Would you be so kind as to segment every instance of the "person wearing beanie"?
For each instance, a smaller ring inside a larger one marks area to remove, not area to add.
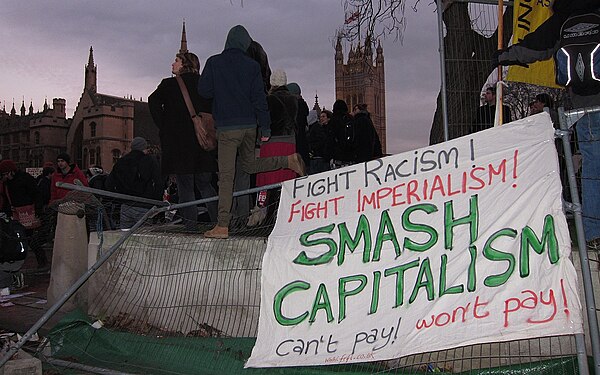
[[[287,77],[286,72],[280,69],[276,69],[276,70],[272,72],[270,79],[271,86],[278,86],[276,87],[282,86],[286,86],[287,84]]]
[[[71,157],[66,153],[62,153],[57,156],[56,161],[57,168],[52,176],[51,183],[51,188],[50,205],[55,201],[63,199],[71,191],[64,188],[60,188],[55,185],[59,182],[88,186],[88,181],[83,172],[78,167],[76,164],[71,164]]]
[[[267,98],[271,122],[271,138],[260,146],[260,157],[264,158],[276,156],[289,156],[296,153],[297,131],[297,123],[298,103],[296,97],[291,94],[287,87],[287,76],[284,70],[277,69],[272,72],[270,80],[271,89]],[[257,196],[256,205],[251,211],[247,224],[250,227],[262,224],[265,219],[276,210],[279,199],[279,190],[262,190]],[[297,173],[289,169],[275,170],[258,173],[256,177],[256,186],[258,187],[281,182],[295,178]]]
[[[128,195],[150,199],[158,201],[162,200],[164,185],[157,160],[151,155],[146,154],[146,150],[148,146],[147,141],[141,137],[135,137],[131,143],[131,151],[118,159],[111,172],[105,180],[104,185],[106,190]],[[120,229],[126,229],[130,228],[138,222],[141,218],[153,205],[132,201],[128,201],[121,204],[120,217]]]
[[[161,158],[161,171],[164,176],[174,176],[177,184],[179,196],[179,203],[191,202],[196,200],[196,189],[200,194],[201,198],[215,197],[217,194],[212,182],[216,177],[217,168],[216,151],[205,151],[197,141],[193,122],[181,92],[180,87],[175,77],[170,77],[162,80],[156,89],[148,98],[149,107],[153,120],[159,131],[160,144],[162,153]],[[209,116],[212,111],[212,101],[200,97],[197,90],[199,78],[200,61],[194,53],[178,53],[172,66],[172,73],[182,79],[186,88],[195,111],[204,117]],[[176,220],[182,219],[186,230],[196,230],[198,219],[198,210],[196,206],[188,206],[177,210]],[[217,215],[217,202],[206,203],[210,221],[215,222]]]
[[[33,176],[17,168],[16,164],[11,160],[4,160],[0,162],[0,176],[5,189],[5,197],[1,211],[17,220],[15,208],[33,206],[33,211],[36,218],[35,222],[20,222],[26,227],[26,236],[29,240],[29,245],[35,255],[38,266],[38,270],[46,270],[48,267],[48,259],[41,245],[42,245],[46,237],[39,234],[44,230],[35,230],[40,228],[43,204],[41,195],[38,190]]]
[[[131,143],[131,150],[134,151],[144,151],[146,150],[148,146],[147,142],[144,138],[140,137],[134,137]]]
[[[301,175],[305,175],[304,164],[299,154],[255,159],[254,148],[258,128],[260,141],[267,142],[271,136],[270,118],[260,65],[246,54],[252,40],[247,30],[240,24],[229,30],[224,49],[221,53],[210,57],[205,64],[198,86],[198,92],[202,97],[213,100],[213,116],[217,130],[218,142],[219,196],[217,226],[203,234],[208,238],[228,238],[233,196],[233,185],[235,173],[236,159],[241,158],[242,171],[251,174],[285,168],[291,169]],[[272,84],[274,72],[271,76]]]

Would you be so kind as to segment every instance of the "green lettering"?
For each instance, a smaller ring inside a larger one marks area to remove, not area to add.
[[[437,207],[432,204],[420,204],[409,207],[402,213],[402,224],[404,229],[409,232],[423,232],[429,234],[430,237],[428,241],[422,244],[416,242],[405,236],[403,243],[404,249],[422,252],[428,250],[436,244],[439,236],[435,228],[424,224],[417,224],[410,221],[410,215],[415,211],[422,211],[428,214],[430,214],[438,211]]]
[[[514,271],[515,267],[515,258],[512,254],[500,251],[492,247],[492,244],[497,238],[504,237],[516,238],[517,232],[511,228],[504,228],[494,233],[486,242],[484,246],[483,253],[486,259],[493,261],[508,261],[508,268],[502,274],[488,276],[484,280],[484,285],[491,287],[496,287],[504,284],[510,277]]]
[[[338,323],[345,319],[346,315],[346,298],[357,294],[361,292],[365,287],[367,283],[367,277],[364,275],[353,275],[340,278],[338,282],[339,304],[339,310]],[[346,291],[346,284],[355,281],[359,281],[359,285],[355,288],[351,290]]]
[[[558,242],[555,231],[554,218],[550,215],[546,215],[544,219],[544,226],[541,240],[539,240],[534,231],[528,226],[524,228],[521,234],[520,255],[520,276],[524,278],[530,274],[529,255],[529,248],[531,247],[537,254],[541,255],[546,247],[548,250],[548,257],[552,265],[558,262],[560,257]]]
[[[391,241],[394,247],[396,256],[397,257],[401,255],[401,249],[396,236],[395,229],[393,225],[392,221],[389,216],[389,210],[384,210],[381,214],[379,227],[376,238],[376,241],[373,253],[373,261],[380,261],[380,256],[381,250],[385,241]]]
[[[473,243],[477,239],[478,229],[478,195],[474,195],[470,197],[469,212],[467,216],[460,218],[454,218],[453,201],[449,201],[444,203],[445,209],[444,221],[445,227],[444,231],[445,237],[445,249],[452,250],[453,246],[453,231],[454,227],[465,224],[469,224],[470,232],[470,243]]]
[[[394,307],[398,307],[403,305],[403,300],[404,292],[403,294],[404,282],[404,275],[405,271],[411,268],[417,267],[419,264],[419,259],[418,259],[411,262],[390,268],[384,271],[384,276],[387,277],[391,275],[396,275],[396,294],[395,303]]]
[[[464,290],[464,285],[456,285],[446,289],[447,262],[448,262],[446,253],[441,256],[440,278],[439,291],[439,295],[440,297],[446,294],[461,294]]]
[[[282,312],[282,308],[283,300],[290,294],[297,291],[306,290],[310,289],[310,284],[306,282],[302,281],[293,281],[282,288],[276,293],[274,298],[273,305],[273,310],[275,318],[278,323],[283,326],[291,326],[299,324],[307,318],[309,312],[305,312],[299,316],[294,318],[289,318],[284,316]]]
[[[427,300],[431,301],[435,298],[434,293],[433,276],[431,271],[430,262],[429,258],[425,258],[422,263],[421,261],[419,272],[417,277],[417,281],[413,289],[413,291],[409,299],[409,304],[413,303],[416,299],[420,288],[425,288],[427,295]]]
[[[354,238],[352,238],[347,228],[346,223],[342,223],[338,225],[339,239],[338,265],[342,265],[345,259],[345,250],[347,246],[352,254],[357,247],[362,239],[364,243],[363,258],[363,263],[368,263],[370,259],[371,245],[371,235],[369,222],[367,216],[361,215],[359,218]]]
[[[334,240],[327,238],[318,238],[313,240],[309,240],[309,237],[318,233],[325,233],[330,234],[335,227],[335,223],[306,232],[301,235],[299,240],[301,245],[305,247],[308,247],[320,245],[326,245],[329,249],[329,251],[321,255],[314,258],[309,258],[304,250],[293,260],[293,263],[304,265],[320,265],[329,263],[335,255],[337,251],[337,245]]]
[[[326,311],[327,317],[327,322],[329,323],[333,321],[334,319],[331,307],[331,303],[327,291],[325,284],[320,284],[316,294],[310,314],[309,323],[314,323],[316,319],[316,315],[318,311],[322,309]]]

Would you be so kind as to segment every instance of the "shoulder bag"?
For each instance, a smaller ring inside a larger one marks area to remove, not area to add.
[[[217,147],[216,132],[211,114],[206,114],[203,116],[196,114],[187,89],[183,80],[180,76],[176,76],[176,79],[179,85],[185,102],[193,122],[196,136],[199,144],[204,150],[209,151],[213,150]]]
[[[13,219],[17,221],[23,225],[27,229],[35,229],[40,228],[42,224],[40,219],[35,215],[35,208],[34,204],[17,207],[12,206],[12,204],[8,189],[6,189],[6,195],[11,206],[12,214]]]

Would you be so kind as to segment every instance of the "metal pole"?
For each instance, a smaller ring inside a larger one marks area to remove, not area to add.
[[[586,310],[594,363],[595,373],[600,375],[600,341],[594,293],[585,237],[583,230],[583,225],[581,207],[577,187],[575,172],[572,160],[572,154],[568,137],[567,116],[562,106],[559,110],[559,121],[562,132],[561,136],[563,143],[564,154],[568,176],[569,185],[576,228],[577,240],[579,252],[584,291]],[[572,114],[579,115],[581,111],[573,111]]]
[[[159,206],[165,206],[169,203],[162,201],[156,200],[135,196],[113,192],[99,189],[91,188],[86,186],[67,183],[61,182],[57,182],[55,186],[62,188],[79,191],[86,192],[98,195],[107,196],[113,198],[139,202]]]
[[[2,358],[0,358],[0,368],[28,341],[67,301],[100,267],[144,222],[149,217],[154,214],[157,208],[153,207],[132,227],[130,231],[125,232],[110,249],[99,258],[94,265],[85,272],[58,300],[22,337],[13,347],[12,345]]]
[[[443,13],[443,7],[442,0],[438,0],[436,3],[437,7],[438,34],[439,44],[440,66],[441,82],[440,95],[442,107],[442,116],[444,131],[444,140],[449,141],[448,115],[447,110],[447,92],[445,58],[444,40]]]
[[[107,196],[121,199],[153,204],[160,207],[155,212],[155,214],[160,212],[172,210],[200,204],[215,201],[219,199],[218,195],[211,197],[172,205],[167,202],[159,201],[106,191],[68,183],[57,182],[57,186],[67,189],[92,193],[94,194]],[[244,190],[233,192],[233,197],[259,192],[263,190],[269,190],[282,187],[282,183],[271,184]]]

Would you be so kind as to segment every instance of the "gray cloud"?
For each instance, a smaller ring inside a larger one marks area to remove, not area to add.
[[[89,48],[93,45],[95,62],[98,67],[98,90],[106,94],[146,99],[163,77],[170,76],[170,65],[179,47],[182,19],[186,20],[188,47],[204,62],[208,56],[221,52],[228,29],[235,24],[243,24],[268,52],[271,67],[285,69],[289,80],[300,84],[305,98],[312,108],[316,92],[323,107],[331,108],[334,99],[334,59],[333,35],[345,20],[341,1],[304,0],[300,1],[230,0],[164,2],[160,1],[96,1],[80,0],[75,2],[38,0],[30,1],[10,0],[2,3],[3,10],[0,14],[0,37],[3,41],[3,52],[0,56],[0,100],[11,106],[13,96],[19,108],[23,97],[27,104],[33,99],[34,108],[41,108],[45,98],[64,97],[67,101],[67,112],[71,115],[81,94]],[[388,138],[388,152],[401,152],[426,145],[439,87],[439,65],[436,16],[432,6],[421,6],[417,13],[407,10],[407,27],[402,44],[390,37],[382,41],[386,67]]]

